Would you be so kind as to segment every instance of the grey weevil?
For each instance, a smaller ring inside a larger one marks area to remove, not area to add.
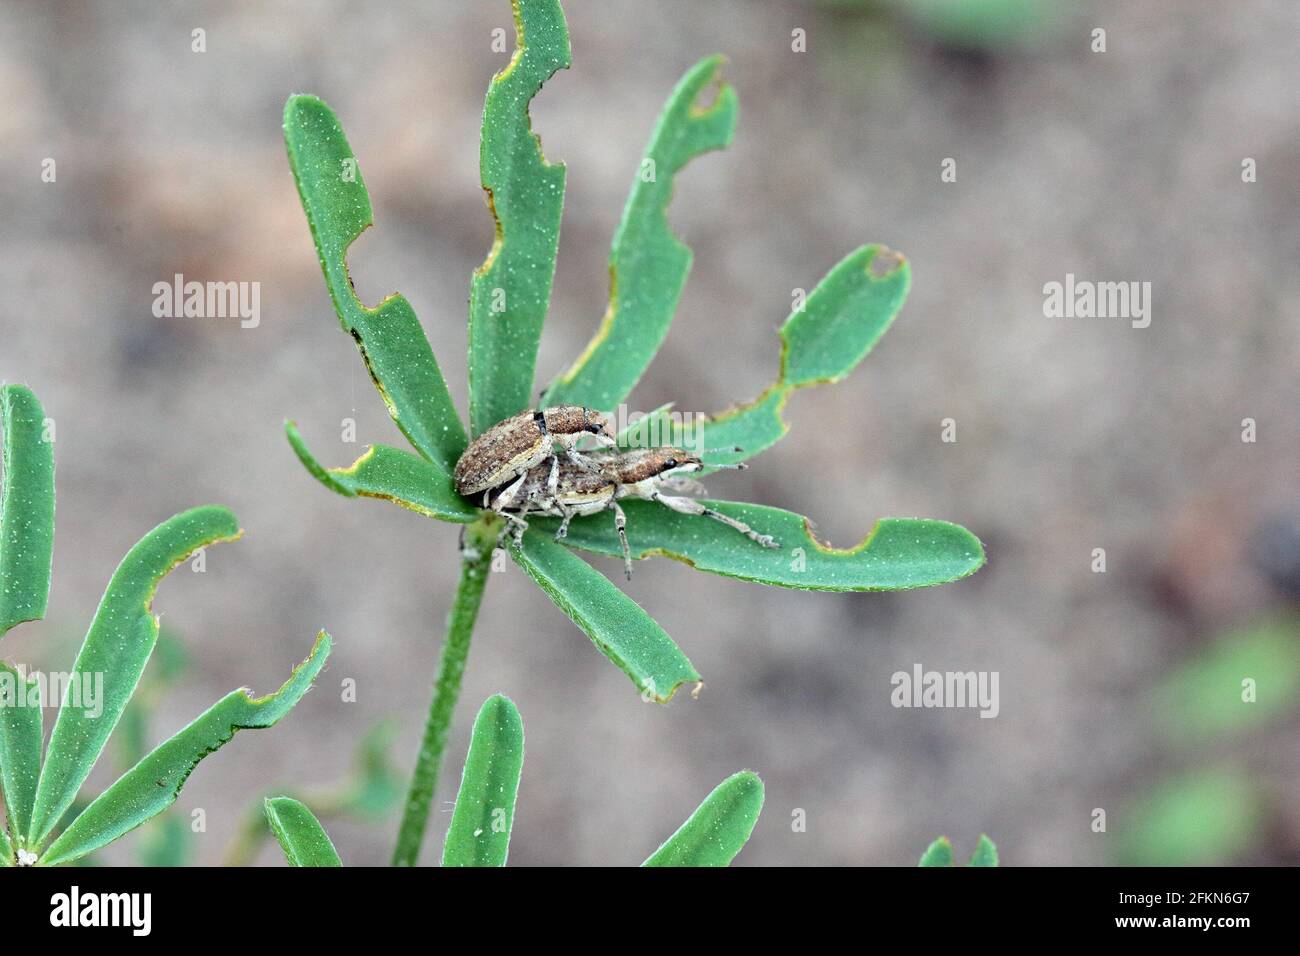
[[[596,465],[595,470],[568,462],[540,463],[524,474],[519,482],[489,491],[490,507],[508,519],[518,540],[527,528],[526,514],[538,514],[563,518],[555,537],[564,539],[572,518],[612,509],[622,548],[627,579],[631,579],[631,556],[626,534],[626,516],[618,501],[631,497],[654,501],[680,513],[705,516],[723,523],[766,548],[781,547],[771,536],[757,533],[744,523],[685,495],[702,493],[703,487],[687,476],[705,467],[701,457],[679,448],[659,447],[618,452],[601,450],[587,455],[588,463]],[[709,467],[744,468],[743,464],[726,465],[716,464]]]
[[[582,406],[561,405],[539,410],[529,410],[503,420],[480,434],[466,449],[456,463],[453,476],[457,492],[467,496],[491,490],[512,481],[518,483],[530,469],[544,462],[558,463],[555,446],[559,445],[568,461],[578,467],[590,470],[595,469],[576,448],[579,439],[589,435],[606,447],[616,446],[608,419],[604,415]]]

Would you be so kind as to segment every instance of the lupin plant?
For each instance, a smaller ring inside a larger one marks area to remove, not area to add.
[[[470,439],[531,407],[538,345],[550,298],[565,184],[565,166],[547,161],[529,120],[529,103],[549,77],[570,63],[569,38],[559,0],[512,0],[517,49],[489,86],[482,121],[479,168],[496,238],[470,283],[468,353],[468,430],[462,422],[427,338],[409,302],[398,293],[369,308],[355,295],[345,262],[349,247],[373,221],[372,206],[356,157],[331,107],[312,95],[294,95],[285,106],[284,129],[288,156],[337,317],[355,342],[390,415],[414,452],[376,443],[347,467],[327,468],[311,453],[292,420],[286,424],[288,438],[305,468],[326,487],[344,496],[386,499],[429,517],[461,525],[461,568],[427,721],[393,857],[395,865],[416,863],[492,554],[502,539],[502,516],[457,493],[452,474]],[[738,113],[736,92],[720,78],[721,57],[710,57],[687,71],[665,105],[636,176],[611,248],[609,306],[592,340],[574,363],[546,385],[540,405],[612,409],[628,397],[665,338],[691,264],[692,252],[668,228],[666,213],[676,173],[696,156],[729,145]],[[761,547],[703,515],[677,513],[655,501],[627,501],[627,553],[634,559],[669,556],[702,571],[778,587],[832,591],[887,591],[948,583],[974,573],[985,562],[981,543],[963,527],[940,520],[883,518],[855,548],[835,549],[816,539],[806,518],[771,506],[709,501],[709,509],[781,545],[779,550]],[[843,378],[862,360],[891,324],[907,295],[911,273],[904,257],[880,245],[866,245],[836,264],[780,329],[779,375],[755,400],[707,418],[695,437],[698,447],[724,449],[709,464],[735,464],[773,446],[788,431],[782,409],[795,391]],[[623,555],[616,516],[604,512],[576,520],[561,542],[556,518],[537,518],[508,549],[512,558],[634,683],[645,699],[665,704],[681,685],[702,680],[688,658],[643,609],[575,552]],[[661,420],[677,445],[681,424],[661,408],[618,437],[624,445]]]
[[[153,596],[163,577],[202,548],[237,539],[242,533],[232,512],[211,505],[176,514],[146,534],[126,555],[108,584],[70,674],[47,746],[43,748],[42,681],[0,661],[0,779],[7,825],[0,829],[0,866],[69,864],[107,845],[172,806],[197,763],[232,739],[238,730],[269,727],[289,712],[308,690],[330,654],[331,638],[320,631],[311,654],[276,693],[257,699],[240,689],[226,696],[189,725],[148,753],[77,813],[73,805],[138,686],[159,636],[159,621],[152,611]],[[3,487],[0,491],[0,637],[17,624],[44,618],[51,579],[55,505],[53,435],[41,404],[29,389],[16,385],[0,386],[0,425],[3,429]]]
[[[469,749],[443,848],[442,866],[503,867],[507,859],[524,753],[524,736],[521,716],[511,699],[496,694],[484,703],[474,723]],[[759,776],[744,770],[729,777],[715,788],[694,812],[642,865],[652,867],[727,866],[747,843],[763,806],[764,790]],[[265,800],[266,818],[290,866],[327,867],[342,865],[333,843],[310,809],[303,802],[284,796]]]

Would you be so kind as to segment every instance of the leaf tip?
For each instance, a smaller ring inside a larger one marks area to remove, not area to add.
[[[867,255],[866,268],[870,276],[874,279],[882,279],[887,278],[900,270],[909,268],[907,259],[903,254],[884,245],[867,246]]]
[[[287,98],[284,109],[284,120],[287,127],[291,120],[303,118],[312,112],[324,111],[332,113],[328,105],[319,97],[313,94],[301,93],[294,93]]]

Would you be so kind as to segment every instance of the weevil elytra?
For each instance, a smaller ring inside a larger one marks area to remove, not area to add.
[[[616,443],[608,420],[604,415],[582,406],[562,405],[539,410],[525,411],[499,422],[474,439],[456,463],[453,476],[457,492],[466,496],[484,492],[523,477],[532,467],[549,460],[557,460],[555,446],[560,446],[569,462],[580,468],[594,469],[576,449],[579,439],[589,435],[605,446],[613,447]]]
[[[721,522],[766,548],[781,547],[770,535],[759,534],[742,522],[717,511],[686,495],[703,493],[703,487],[688,476],[704,467],[701,457],[679,448],[660,447],[619,451],[600,450],[587,455],[587,463],[595,469],[556,460],[537,464],[514,483],[489,491],[490,507],[510,520],[517,540],[527,528],[526,514],[557,516],[563,519],[555,537],[565,538],[571,518],[612,510],[622,546],[626,577],[631,580],[631,556],[626,534],[626,516],[618,501],[632,497],[654,501],[680,513],[705,516]],[[741,468],[745,465],[713,465]]]

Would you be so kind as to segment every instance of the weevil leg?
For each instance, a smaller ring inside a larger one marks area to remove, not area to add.
[[[630,554],[630,549],[626,533],[626,515],[617,501],[611,500],[610,505],[614,512],[616,529],[620,538],[625,566],[625,573],[628,581],[632,580],[632,562]]]
[[[522,502],[518,501],[520,491],[527,477],[526,472],[500,493],[491,505],[491,509],[508,520],[498,539],[498,545],[507,532],[513,532],[515,543],[519,544],[528,526],[522,515],[528,513],[530,501],[525,497]],[[521,514],[514,514],[511,509],[520,508]]]
[[[584,432],[574,435],[566,435],[559,440],[566,458],[577,467],[590,474],[599,473],[599,466],[582,452],[576,449],[576,445],[584,438],[592,438],[603,448],[617,448],[617,441],[610,436],[599,433]]]
[[[506,521],[499,532],[495,546],[500,547],[508,534],[511,535],[516,545],[520,545],[523,534],[528,529],[528,524],[524,519],[513,513],[504,511],[497,511]]]
[[[779,544],[769,535],[763,535],[756,532],[744,523],[708,507],[695,499],[682,497],[666,496],[656,492],[652,499],[680,513],[706,516],[729,526],[766,548],[780,548]]]
[[[551,465],[547,485],[548,495],[553,501],[557,494],[558,489],[559,467],[559,460],[557,456],[552,455],[551,460]]]
[[[526,471],[500,493],[496,501],[491,505],[492,509],[503,513],[507,509],[515,508],[518,503],[519,493],[527,478]]]
[[[554,501],[555,507],[559,510],[563,517],[561,524],[557,530],[556,535],[556,540],[562,540],[567,536],[569,524],[575,513],[557,501]]]
[[[588,474],[599,474],[599,466],[584,455],[567,445],[564,445],[564,454],[567,460]]]
[[[527,521],[522,517],[509,512],[500,512],[508,521],[507,528],[503,528],[503,536],[508,530],[512,535],[516,545],[521,545],[523,534],[529,527]]]

